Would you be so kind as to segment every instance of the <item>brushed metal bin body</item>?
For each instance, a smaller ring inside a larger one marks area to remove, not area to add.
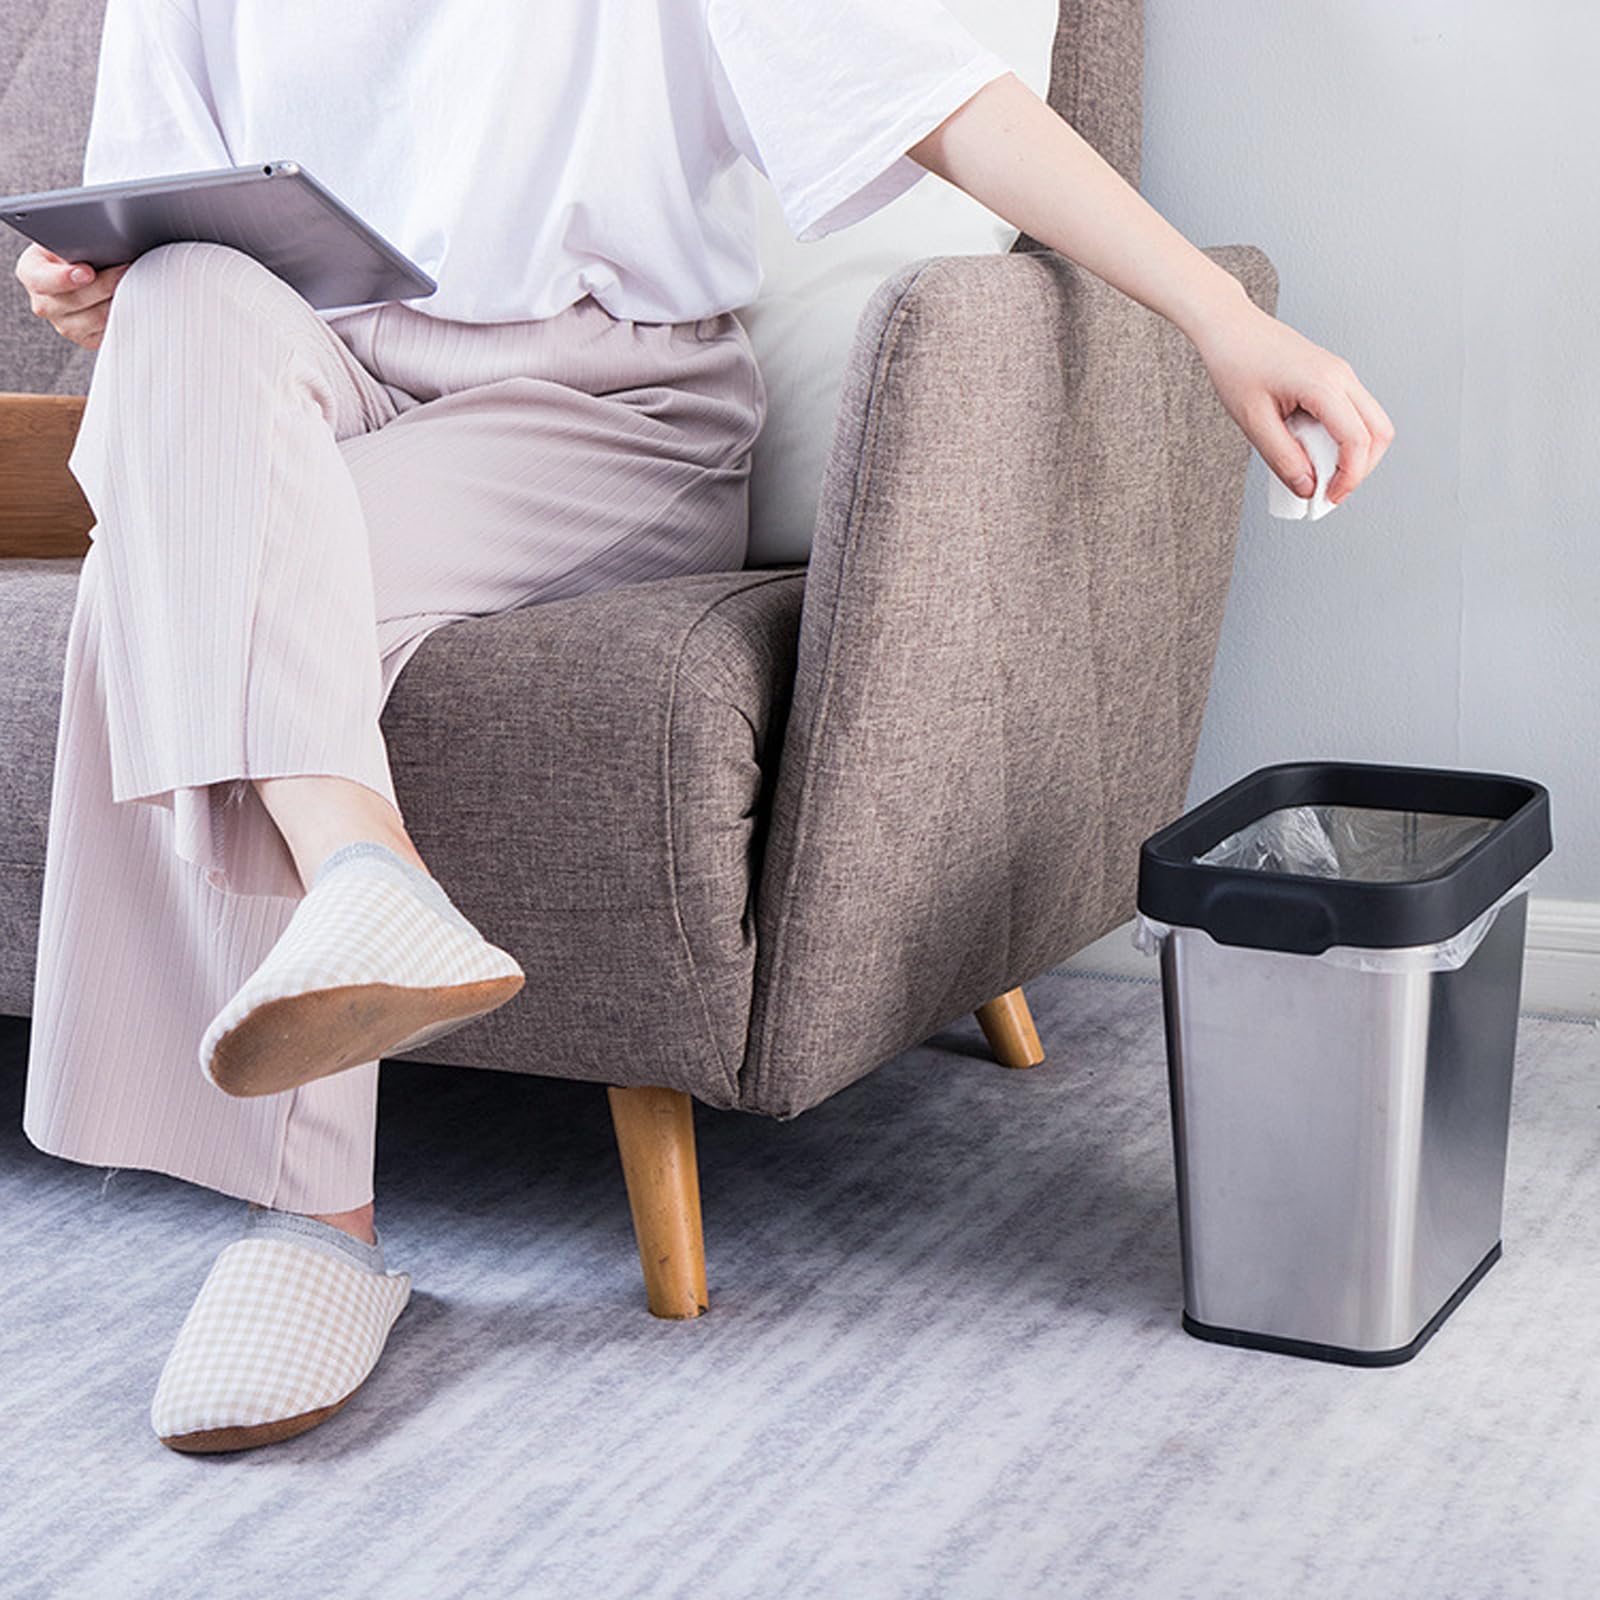
[[[1200,1336],[1345,1360],[1375,1364],[1407,1359],[1498,1254],[1528,895],[1508,900],[1468,962],[1454,971],[1363,972],[1298,954],[1218,944],[1203,930],[1175,926],[1161,944],[1161,970],[1176,1161],[1186,1320]]]

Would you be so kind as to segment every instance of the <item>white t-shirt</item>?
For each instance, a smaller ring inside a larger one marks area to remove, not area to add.
[[[1012,69],[935,0],[382,0],[108,0],[82,182],[92,183],[294,159],[438,281],[436,293],[408,303],[426,314],[473,322],[543,318],[590,294],[614,316],[644,321],[696,320],[750,304],[760,288],[755,183],[770,180],[795,238],[811,241],[869,215],[929,174],[903,153],[988,82]]]

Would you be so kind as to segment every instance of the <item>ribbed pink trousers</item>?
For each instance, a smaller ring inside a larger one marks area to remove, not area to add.
[[[327,773],[356,780],[397,804],[378,716],[410,654],[438,626],[566,596],[680,573],[740,569],[746,556],[749,453],[766,417],[766,391],[747,335],[733,313],[676,324],[615,319],[590,296],[548,319],[478,324],[438,320],[402,301],[324,318],[270,270],[230,247],[188,241],[147,251],[126,271],[114,298],[70,464],[96,518],[71,617],[53,776],[23,1126],[38,1149],[85,1164],[154,1170],[283,1210],[327,1214],[372,1200],[378,1061],[277,1095],[234,1099],[204,1079],[196,1056],[203,1029],[271,950],[304,892],[290,853],[249,779]]]

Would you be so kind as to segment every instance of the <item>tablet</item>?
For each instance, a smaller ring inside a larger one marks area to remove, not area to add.
[[[163,243],[201,239],[232,246],[260,261],[299,292],[315,308],[342,308],[423,297],[436,291],[437,282],[380,235],[295,161],[276,162],[0,197],[0,221],[69,261],[82,261],[98,268],[124,263]]]

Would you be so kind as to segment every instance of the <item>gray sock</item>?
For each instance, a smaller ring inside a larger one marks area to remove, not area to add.
[[[287,1237],[328,1254],[342,1257],[379,1274],[386,1271],[381,1235],[374,1225],[374,1243],[369,1245],[340,1229],[311,1217],[261,1207],[249,1209],[244,1237],[266,1236]]]
[[[350,861],[369,858],[401,876],[419,897],[468,934],[480,939],[483,935],[455,906],[438,880],[398,855],[394,850],[378,841],[358,840],[337,849],[327,857],[314,876],[312,886],[316,888],[330,871]]]

